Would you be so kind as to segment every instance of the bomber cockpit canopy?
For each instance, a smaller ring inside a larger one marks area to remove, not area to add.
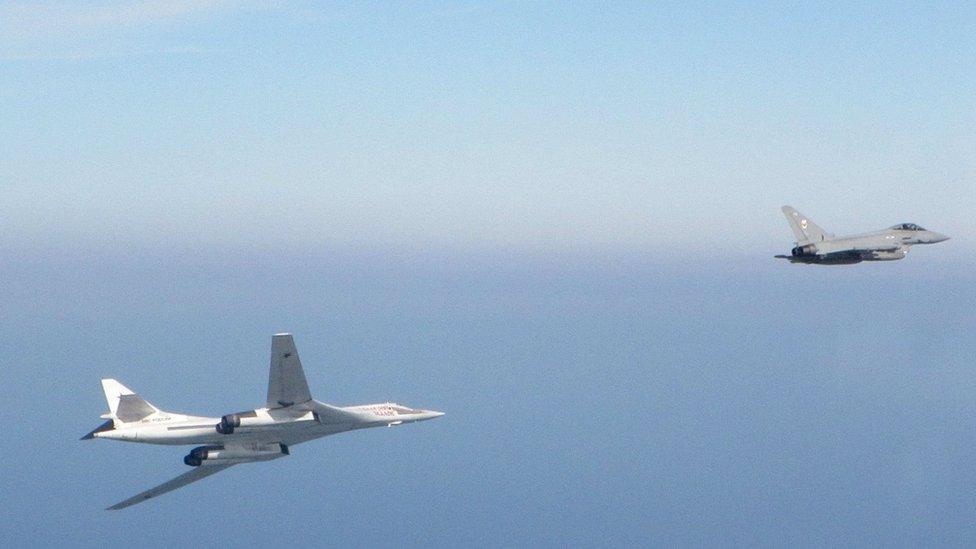
[[[902,223],[904,224],[899,224],[891,227],[891,229],[897,230],[916,231],[924,231],[925,229],[913,223]]]

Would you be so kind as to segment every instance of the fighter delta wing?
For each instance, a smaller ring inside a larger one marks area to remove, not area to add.
[[[949,237],[925,229],[912,223],[904,223],[879,231],[839,237],[827,232],[808,218],[790,206],[783,206],[782,210],[796,238],[795,246],[791,251],[791,255],[778,255],[774,257],[787,259],[792,263],[835,265],[858,263],[862,261],[890,261],[905,258],[911,245],[936,243],[944,241]]]
[[[192,469],[170,480],[108,508],[112,510],[122,509],[177,489],[221,471],[233,465],[278,459],[290,454],[290,446],[325,436],[363,428],[398,425],[441,417],[443,412],[415,409],[393,403],[384,403],[344,407],[334,406],[312,399],[292,336],[288,334],[276,334],[273,338],[267,402],[267,407],[226,415],[220,418],[186,415],[165,411],[151,404],[116,380],[104,378],[102,385],[110,411],[101,417],[108,420],[81,439],[108,439],[155,444],[178,445],[199,444],[182,459]]]

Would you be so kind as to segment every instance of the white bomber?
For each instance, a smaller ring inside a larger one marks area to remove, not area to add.
[[[184,457],[184,463],[193,469],[169,481],[108,508],[114,510],[125,508],[199,480],[236,464],[271,460],[289,455],[289,447],[310,440],[351,430],[382,426],[391,426],[441,417],[442,412],[409,408],[395,403],[384,403],[345,407],[333,406],[316,400],[311,397],[292,335],[284,333],[273,335],[267,402],[265,407],[227,415],[220,418],[179,414],[159,409],[114,379],[102,379],[102,385],[110,412],[100,416],[107,421],[83,437],[82,440],[100,438],[152,444],[177,445],[200,444]]]

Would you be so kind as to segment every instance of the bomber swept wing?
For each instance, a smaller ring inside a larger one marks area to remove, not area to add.
[[[197,467],[170,480],[107,508],[107,510],[119,510],[142,502],[148,499],[161,495],[212,475],[231,467],[234,464],[215,464]]]

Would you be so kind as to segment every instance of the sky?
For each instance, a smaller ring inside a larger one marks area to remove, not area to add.
[[[972,545],[974,529],[974,245],[976,198],[976,11],[971,4],[574,3],[438,3],[148,2],[0,2],[0,344],[7,453],[0,488],[0,536],[17,546],[211,543],[253,546],[289,542],[333,546]],[[271,333],[293,331],[314,397],[337,405],[387,401],[448,412],[436,421],[329,437],[294,448],[289,459],[240,467],[121,513],[103,508],[182,472],[185,448],[76,440],[97,425],[106,408],[97,380],[113,376],[165,409],[217,416],[263,403]],[[916,246],[905,261],[829,268],[792,265],[771,258],[793,247],[780,205],[791,204],[834,233],[858,232],[910,221],[953,237],[938,246]]]

